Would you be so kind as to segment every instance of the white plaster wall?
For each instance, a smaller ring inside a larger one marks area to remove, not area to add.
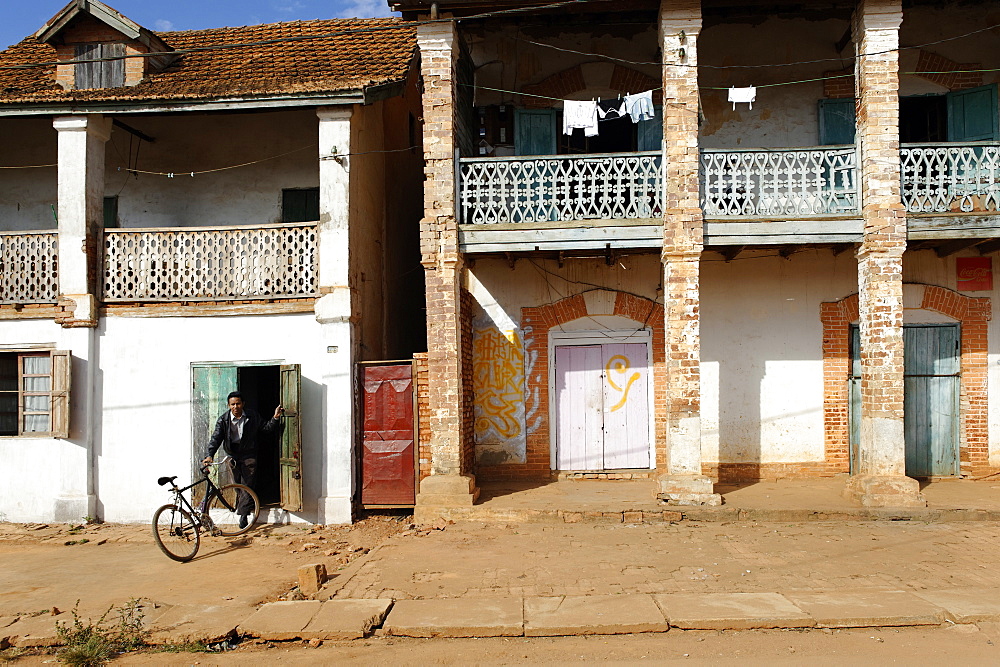
[[[0,231],[21,231],[55,229],[56,223],[52,208],[57,202],[57,172],[56,167],[23,169],[0,169]],[[0,167],[57,164],[57,136],[50,117],[0,119],[0,135],[3,139],[3,147],[0,153]]]
[[[70,438],[0,437],[0,520],[22,522],[51,521],[79,521],[94,511],[89,480],[88,448],[91,412],[90,366],[92,354],[92,331],[87,329],[65,329],[50,320],[0,321],[0,344],[6,349],[35,345],[50,345],[54,349],[69,350],[72,355]]]
[[[321,327],[310,313],[301,315],[182,318],[105,318],[98,330],[101,370],[96,382],[103,418],[96,448],[97,480],[102,518],[114,522],[147,522],[155,509],[169,498],[155,480],[162,475],[179,475],[179,482],[189,479],[193,456],[199,456],[205,443],[192,443],[191,404],[191,363],[262,360],[302,364],[302,402],[303,510],[290,520],[315,521],[317,497],[338,494],[324,489],[324,465],[350,471],[350,459],[325,452],[325,406],[331,402],[351,400],[349,396],[331,395],[331,388],[338,386],[325,375],[326,345],[321,339]],[[341,477],[349,484],[349,472]]]
[[[283,188],[318,187],[317,159],[318,121],[313,109],[296,110],[240,114],[217,113],[207,114],[156,115],[148,114],[119,117],[127,124],[155,139],[155,143],[141,142],[121,128],[114,128],[106,150],[106,196],[119,195],[119,221],[122,228],[230,225],[256,225],[280,222]],[[247,166],[191,177],[189,173],[248,163],[258,162]],[[140,173],[134,176],[128,173],[129,166],[138,170],[175,173],[175,177]]]
[[[857,291],[857,263],[850,252],[834,257],[829,250],[804,250],[785,260],[772,251],[756,251],[742,254],[728,264],[715,253],[706,253],[702,260],[701,299],[702,417],[703,458],[704,462],[757,462],[766,463],[820,461],[824,459],[823,389],[821,302],[837,300]]]

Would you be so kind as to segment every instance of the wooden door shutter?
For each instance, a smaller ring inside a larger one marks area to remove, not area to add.
[[[997,84],[991,84],[986,86],[948,93],[946,97],[948,108],[948,140],[952,142],[997,140],[1000,136],[998,129],[998,101]]]
[[[299,364],[280,365],[280,398],[284,411],[283,427],[280,438],[280,485],[282,509],[289,511],[301,511],[303,505],[302,498],[302,458],[300,404],[301,382],[301,368]]]
[[[637,148],[639,152],[648,151],[656,151],[661,150],[662,146],[663,128],[662,105],[655,105],[655,117],[651,120],[641,121],[637,124]]]
[[[854,144],[856,128],[855,103],[855,98],[819,99],[819,145],[833,145]]]
[[[52,393],[51,398],[51,426],[53,438],[69,438],[70,428],[71,400],[70,402],[72,356],[69,351],[55,350],[51,352]]]
[[[515,150],[517,155],[556,155],[556,111],[551,109],[543,109],[541,110],[517,110],[515,116]]]

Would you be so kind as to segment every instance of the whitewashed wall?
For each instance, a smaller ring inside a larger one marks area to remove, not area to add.
[[[229,225],[255,225],[280,222],[282,188],[318,187],[317,144],[318,121],[313,109],[239,114],[216,113],[210,114],[157,115],[149,114],[120,117],[124,122],[155,139],[154,143],[140,142],[121,128],[115,128],[106,146],[106,196],[119,195],[119,219],[122,228]],[[192,177],[190,173],[272,158],[291,151],[298,152],[246,166]],[[145,171],[175,173],[174,177],[147,174],[129,175],[128,166]]]
[[[52,208],[57,202],[57,171],[55,167],[23,169],[0,169],[0,231],[19,231],[55,229],[56,223]],[[50,118],[0,118],[0,135],[3,139],[3,145],[0,149],[0,166],[19,166],[57,164],[57,136]]]
[[[324,418],[326,402],[350,400],[348,396],[334,396],[323,368],[327,350],[320,338],[321,328],[312,314],[293,315],[174,318],[104,318],[100,330],[100,370],[95,387],[101,403],[97,406],[103,415],[96,453],[100,511],[105,520],[115,522],[140,522],[149,519],[154,509],[164,502],[168,495],[156,483],[157,476],[178,474],[180,482],[189,479],[193,459],[201,457],[206,443],[192,443],[192,362],[272,361],[276,364],[297,363],[302,365],[302,403],[303,511],[290,519],[315,521],[317,497],[328,494],[321,488],[322,468],[326,465],[351,467],[349,461],[328,460],[325,449]]]
[[[0,321],[0,350],[16,349],[20,346],[51,345],[53,349],[68,350],[72,353],[71,426],[70,439],[0,437],[0,520],[25,522],[48,521],[80,521],[87,516],[97,516],[92,480],[91,436],[93,367],[94,331],[89,329],[65,329],[50,320]]]

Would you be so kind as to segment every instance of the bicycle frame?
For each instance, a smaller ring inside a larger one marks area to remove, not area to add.
[[[207,525],[205,511],[213,496],[217,497],[226,509],[230,511],[235,511],[236,507],[228,502],[217,486],[213,483],[207,472],[207,465],[203,470],[204,477],[185,487],[179,489],[174,481],[172,490],[175,500],[174,504],[188,511],[201,526]],[[183,493],[203,484],[206,485],[204,497],[196,509]]]

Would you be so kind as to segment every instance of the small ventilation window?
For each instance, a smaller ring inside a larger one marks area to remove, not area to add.
[[[75,65],[75,88],[80,89],[95,89],[120,87],[125,85],[125,45],[120,43],[79,44],[75,48],[75,54],[76,60],[85,60],[91,62],[81,62]]]

